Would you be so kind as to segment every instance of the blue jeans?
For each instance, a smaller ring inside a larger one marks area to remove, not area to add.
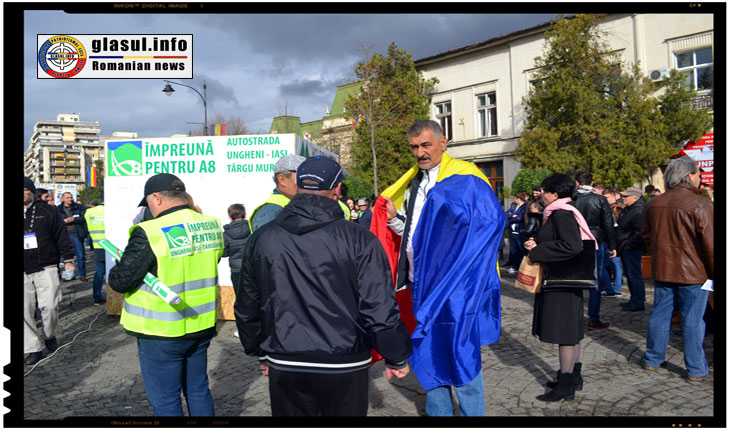
[[[105,299],[101,292],[104,281],[105,275],[105,261],[95,261],[95,275],[93,281],[93,301],[98,302]]]
[[[621,257],[617,256],[616,257],[608,259],[607,266],[607,272],[612,271],[608,269],[611,268],[613,273],[613,291],[617,294],[622,294],[622,280],[623,274],[621,262]]]
[[[482,371],[480,370],[474,380],[467,384],[461,387],[453,386],[455,392],[458,399],[459,405],[460,416],[485,416],[484,393]],[[454,406],[452,402],[451,391],[451,386],[442,386],[426,391],[426,411],[429,416],[453,416],[454,412]]]
[[[645,287],[641,267],[641,262],[642,250],[623,250],[621,258],[627,281],[628,287],[630,291],[630,295],[629,305],[634,308],[645,308]]]
[[[522,260],[524,252],[523,249],[523,245],[521,241],[520,235],[510,231],[509,237],[510,251],[510,265],[513,269],[518,270]]]
[[[72,242],[77,260],[78,272],[79,277],[86,277],[85,262],[85,252],[84,245],[80,239],[77,232],[69,233],[69,236]]]
[[[214,416],[214,406],[212,396],[209,390],[207,372],[207,350],[211,341],[211,337],[201,339],[177,340],[137,339],[139,359],[145,388],[149,402],[153,407],[155,416],[183,416],[183,411],[180,396],[181,390],[185,397],[190,416]]]
[[[598,290],[591,290],[589,293],[588,312],[589,320],[594,321],[600,321],[601,291],[609,289],[610,285],[610,279],[606,270],[605,269],[605,262],[608,258],[606,252],[607,248],[607,244],[601,242],[597,251],[596,260],[596,271],[597,281],[599,288]]]
[[[610,277],[606,268],[609,258],[607,251],[607,243],[600,243],[597,251],[596,266],[596,273],[599,289],[601,291],[608,291],[612,290]]]
[[[684,342],[684,357],[688,375],[692,377],[699,377],[707,375],[709,370],[702,344],[705,333],[705,325],[703,319],[709,292],[701,289],[701,284],[691,285],[663,282],[654,280],[654,304],[651,310],[648,326],[647,345],[643,359],[646,365],[654,367],[659,366],[664,360],[671,329],[671,320],[675,296],[679,296],[679,307],[681,316],[682,334]]]

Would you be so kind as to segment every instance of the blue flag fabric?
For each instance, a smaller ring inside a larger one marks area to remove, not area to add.
[[[456,174],[441,180],[430,190],[413,236],[414,262],[413,310],[418,323],[412,335],[414,351],[410,359],[415,374],[425,390],[447,385],[462,386],[472,381],[481,369],[481,346],[498,342],[501,323],[500,281],[497,268],[498,250],[506,222],[503,210],[489,183],[477,176]]]

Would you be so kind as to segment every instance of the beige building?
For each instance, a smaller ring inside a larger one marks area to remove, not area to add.
[[[550,26],[546,24],[449,51],[415,61],[416,66],[426,79],[434,77],[439,79],[432,101],[432,119],[441,123],[449,140],[447,152],[453,157],[475,162],[491,180],[498,193],[504,185],[510,186],[521,166],[513,155],[526,118],[521,99],[527,96],[534,69],[534,59],[542,54],[545,43],[544,33]],[[655,80],[661,79],[673,67],[689,74],[688,82],[697,92],[695,105],[713,108],[713,14],[610,14],[601,22],[600,29],[608,33],[608,41],[611,47],[620,54],[625,63],[638,63],[644,73]],[[660,173],[657,169],[651,182],[660,183]]]
[[[325,115],[322,119],[304,123],[296,116],[285,115],[273,118],[269,133],[294,133],[338,155],[341,166],[347,170],[351,167],[353,159],[351,149],[354,138],[353,116],[348,113],[345,108],[345,102],[348,97],[358,95],[361,84],[356,82],[338,86],[331,108],[327,108]]]
[[[24,155],[24,165],[25,175],[37,183],[55,183],[76,184],[80,190],[84,188],[87,178],[87,167],[104,158],[103,144],[98,137],[101,130],[99,122],[81,122],[79,114],[58,114],[56,120],[39,120],[34,126],[34,131]]]

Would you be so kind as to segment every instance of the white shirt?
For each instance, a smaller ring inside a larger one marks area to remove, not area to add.
[[[436,183],[440,166],[440,164],[428,170],[422,169],[423,176],[419,184],[414,205],[406,249],[406,252],[409,264],[409,271],[408,275],[411,283],[414,283],[413,274],[413,244],[412,246],[413,235],[419,220],[428,192]],[[405,229],[405,222],[397,217],[388,221],[388,226],[392,231],[402,237]],[[407,199],[405,198],[401,208],[398,212],[404,215],[407,207]],[[406,190],[406,197],[411,194]]]

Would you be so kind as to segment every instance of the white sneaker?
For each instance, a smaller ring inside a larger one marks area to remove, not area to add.
[[[234,334],[234,336],[238,338],[240,337],[238,331],[235,331]]]

